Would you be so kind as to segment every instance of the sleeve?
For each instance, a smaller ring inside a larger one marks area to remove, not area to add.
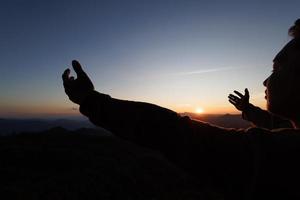
[[[155,144],[159,145],[167,140],[166,136],[177,130],[181,121],[181,117],[175,112],[152,104],[140,102],[121,100],[112,98],[108,95],[93,91],[80,106],[80,112],[89,118],[91,122],[98,126],[100,126],[110,131],[121,138],[130,140],[142,145],[151,146],[151,148],[156,148]]]
[[[251,104],[250,104],[246,110],[242,112],[242,118],[246,120],[252,122],[253,125],[262,128],[270,129],[287,128],[291,128],[293,127],[290,121],[279,116],[273,114],[265,110],[262,110],[262,109]]]

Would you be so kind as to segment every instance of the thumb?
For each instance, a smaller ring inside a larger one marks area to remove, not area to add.
[[[86,75],[82,68],[80,64],[77,60],[73,60],[72,63],[73,68],[77,75],[77,77],[81,76],[85,76]]]
[[[80,64],[77,60],[73,60],[72,63],[73,68],[77,75],[77,79],[78,78],[86,84],[89,88],[90,89],[94,89],[93,83],[92,82],[88,76],[83,70]]]
[[[249,98],[249,92],[247,88],[245,90],[245,96],[248,100]]]

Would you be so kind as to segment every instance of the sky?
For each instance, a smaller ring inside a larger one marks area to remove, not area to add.
[[[71,1],[59,0],[44,1],[40,0],[0,0],[0,10],[0,117],[30,117],[79,115],[78,105],[72,103],[64,93],[61,77],[62,72],[71,65],[73,58],[79,61],[94,83],[96,90],[116,98],[154,103],[178,112],[192,112],[203,109],[204,113],[221,114],[238,112],[227,100],[228,94],[234,90],[243,91],[247,87],[250,92],[250,102],[265,109],[264,88],[262,83],[272,71],[272,61],[277,52],[291,39],[287,33],[288,29],[299,16],[300,1],[273,1],[253,0],[249,1],[181,0],[111,0],[103,1],[75,0]]]

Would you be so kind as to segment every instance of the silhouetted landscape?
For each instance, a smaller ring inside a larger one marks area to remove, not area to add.
[[[42,131],[55,127],[60,127],[64,128],[68,130],[74,130],[82,128],[87,128],[94,129],[98,128],[95,126],[85,118],[71,119],[12,119],[8,118],[6,119],[2,118],[1,120],[0,118],[0,133],[3,134],[7,134],[23,132],[35,132]]]
[[[82,196],[86,199],[162,199],[218,199],[218,194],[210,188],[199,187],[193,177],[189,177],[186,173],[168,161],[159,153],[115,137],[109,132],[93,125],[85,118],[77,119],[0,119],[1,142],[0,146],[1,162],[0,167],[1,183],[1,194],[10,196],[11,199],[81,199]],[[214,123],[220,126],[228,124],[233,125],[237,128],[246,127],[239,115],[197,115],[189,113],[183,113],[193,118]]]
[[[97,130],[104,131],[104,130],[94,125],[86,118],[66,119],[68,118],[62,119],[20,119],[2,118],[0,121],[0,134],[7,134],[23,132],[35,132],[47,130],[54,127],[60,127],[64,128],[68,130],[74,130],[82,128],[96,129]],[[240,115],[232,115],[228,114],[222,115],[218,115],[206,114],[200,115],[192,113],[182,113],[183,116],[188,116],[194,119],[203,121],[208,122],[215,125],[227,128],[246,128],[250,126],[250,123],[242,119]]]

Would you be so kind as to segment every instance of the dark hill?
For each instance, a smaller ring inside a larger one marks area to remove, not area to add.
[[[0,135],[23,132],[38,132],[47,130],[54,127],[62,127],[69,130],[76,130],[80,128],[86,128],[101,129],[101,131],[105,131],[100,128],[93,125],[89,120],[85,118],[59,119],[4,119],[0,118]],[[228,115],[230,114],[222,115],[202,114],[200,115],[192,113],[182,113],[181,115],[189,116],[194,119],[203,121],[208,122],[215,125],[228,128],[248,128],[250,125],[250,123],[242,119],[241,115]]]
[[[6,196],[10,199],[28,199],[32,200],[51,199],[58,199],[71,200],[82,199],[86,200],[93,199],[153,199],[210,199],[207,192],[202,191],[191,182],[187,175],[166,160],[160,154],[114,137],[101,134],[93,133],[86,134],[87,129],[83,129],[76,131],[68,131],[62,128],[55,128],[50,130],[39,133],[24,133],[16,135],[1,136],[0,143],[0,193],[2,197]]]
[[[69,130],[75,130],[81,128],[97,128],[86,119],[52,119],[54,120],[48,119],[0,119],[0,134],[6,134],[24,132],[33,132],[44,131],[54,127],[62,127]]]

